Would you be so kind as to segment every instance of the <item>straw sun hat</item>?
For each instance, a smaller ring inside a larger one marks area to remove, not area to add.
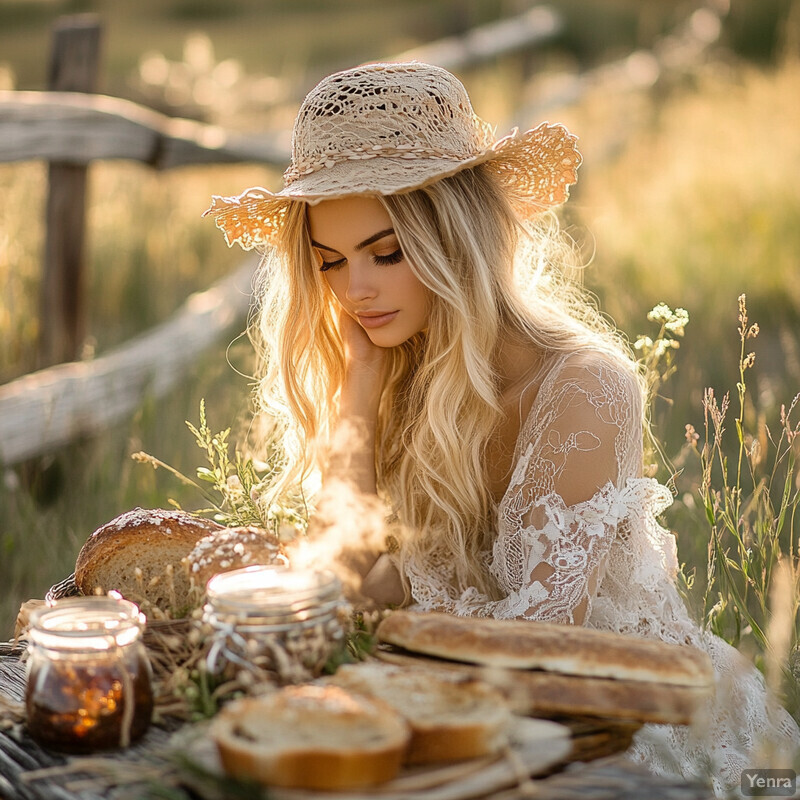
[[[291,164],[284,174],[284,188],[274,193],[260,187],[250,188],[237,197],[214,196],[206,215],[212,215],[230,245],[237,243],[247,250],[274,242],[290,203],[298,201],[309,203],[355,195],[387,195],[414,190],[484,162],[494,170],[516,206],[527,215],[564,203],[571,184],[575,183],[582,158],[575,145],[577,139],[562,125],[545,123],[522,134],[517,129],[496,141],[491,127],[476,115],[462,83],[445,69],[419,62],[370,64],[327,76],[309,93],[298,112],[293,131]]]

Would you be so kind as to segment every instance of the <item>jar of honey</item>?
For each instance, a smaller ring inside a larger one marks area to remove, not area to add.
[[[143,735],[149,726],[153,707],[150,664],[141,637],[145,618],[134,603],[111,595],[62,599],[53,606],[39,609],[32,614],[28,648],[26,696],[27,730],[35,740],[46,747],[70,753],[85,753],[126,746]]]
[[[348,609],[339,579],[330,570],[298,570],[282,566],[251,566],[216,575],[207,583],[203,620],[208,646],[206,663],[211,674],[230,679],[243,670],[253,674],[255,678],[283,684],[298,683],[319,676],[333,653],[343,646]]]

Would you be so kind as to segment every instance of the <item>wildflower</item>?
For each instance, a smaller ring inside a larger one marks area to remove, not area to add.
[[[641,350],[644,349],[649,350],[653,345],[653,340],[648,336],[644,335],[640,335],[634,344],[634,348],[637,350]]]
[[[689,314],[684,308],[676,308],[674,312],[664,324],[666,329],[678,336],[683,336],[685,332],[685,327],[689,322]]]
[[[670,321],[673,315],[672,311],[668,305],[664,303],[659,303],[647,314],[647,318],[649,321],[658,322],[664,324]]]
[[[675,340],[661,338],[657,340],[655,350],[656,354],[659,358],[670,349],[680,349],[680,343]]]
[[[800,400],[800,392],[793,399],[787,411],[785,404],[781,405],[781,424],[784,430],[784,433],[788,442],[791,444],[800,431],[800,421],[793,428],[790,417],[793,410]],[[800,479],[800,472],[798,476]]]
[[[755,352],[750,352],[745,358],[742,363],[742,369],[746,369],[750,368],[754,365],[755,361]]]
[[[692,424],[685,424],[685,437],[687,442],[690,446],[695,447],[700,437],[696,430]]]

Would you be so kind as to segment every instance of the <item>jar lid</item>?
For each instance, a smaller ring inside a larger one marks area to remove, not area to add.
[[[219,611],[246,616],[255,612],[273,615],[292,615],[340,600],[342,593],[341,582],[331,570],[300,570],[282,566],[250,566],[217,575],[208,581],[206,592],[209,603]]]
[[[105,650],[115,646],[124,646],[137,640],[146,620],[136,604],[123,598],[111,596],[66,597],[51,606],[38,609],[31,614],[31,624],[28,634],[29,641],[34,644],[50,648],[76,650]]]

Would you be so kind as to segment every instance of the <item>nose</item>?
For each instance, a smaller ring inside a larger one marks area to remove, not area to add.
[[[356,262],[350,261],[348,271],[348,280],[346,290],[346,299],[352,303],[358,303],[373,299],[377,295],[377,291],[373,277],[369,268]]]

